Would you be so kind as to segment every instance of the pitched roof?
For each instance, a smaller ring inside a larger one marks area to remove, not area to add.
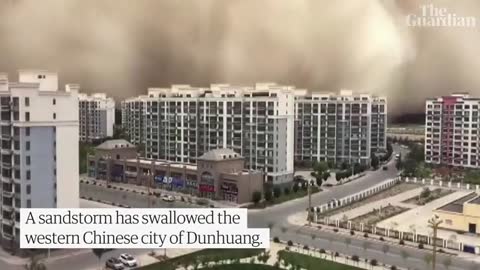
[[[103,149],[108,150],[106,149],[125,148],[134,148],[135,146],[129,142],[123,139],[117,139],[115,140],[108,140],[104,142],[96,147],[98,149]]]
[[[224,148],[222,149],[215,149],[208,152],[199,157],[198,159],[205,160],[219,160],[236,159],[243,158],[241,155],[237,153],[230,149]]]

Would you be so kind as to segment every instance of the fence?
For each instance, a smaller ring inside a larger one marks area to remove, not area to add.
[[[313,211],[318,214],[313,216],[315,217],[315,222],[319,218],[319,214],[345,206],[364,199],[378,193],[391,187],[395,185],[401,181],[401,177],[395,177],[395,178],[384,181],[380,183],[362,191],[356,193],[340,199],[332,200],[331,202],[314,207]]]
[[[474,190],[478,192],[480,191],[480,185],[464,184],[463,184],[459,182],[454,183],[450,181],[444,181],[440,180],[428,179],[423,178],[421,179],[414,177],[408,178],[410,177],[406,177],[401,180],[403,180],[407,183],[413,183],[427,185],[443,187],[461,189],[470,190]]]

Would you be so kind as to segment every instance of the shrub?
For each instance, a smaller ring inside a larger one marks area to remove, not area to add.
[[[418,246],[419,249],[423,249],[424,247],[423,243],[419,243]]]
[[[382,237],[379,238],[380,241],[384,241],[384,238]]]
[[[316,226],[318,227],[316,228],[321,230],[322,228],[322,226]]]
[[[292,189],[294,193],[297,193],[299,189],[298,184],[294,183]]]
[[[290,188],[289,187],[285,187],[284,190],[284,194],[287,195],[290,193]]]
[[[390,267],[390,270],[397,270],[397,267],[393,265]]]
[[[274,197],[277,198],[281,196],[281,189],[278,187],[274,187],[273,192]]]
[[[440,253],[444,253],[444,250],[442,249],[438,249],[439,254]]]
[[[404,243],[405,245],[404,240],[400,240],[399,243],[400,245],[404,245]]]
[[[325,249],[321,248],[323,249],[320,249],[319,251],[321,254],[325,254],[326,253]]]
[[[258,204],[260,202],[262,195],[260,191],[254,191],[252,195],[252,201],[254,204]]]
[[[279,243],[280,241],[278,237],[274,237],[273,240],[274,243]]]
[[[293,242],[290,240],[288,240],[287,245],[289,246],[293,246]]]
[[[335,257],[339,257],[341,255],[337,252],[335,252],[334,255]]]
[[[371,265],[373,266],[377,266],[378,265],[378,261],[376,259],[372,259],[370,262]]]
[[[352,229],[350,232],[351,235],[355,235],[355,233]]]
[[[351,258],[351,260],[355,262],[359,262],[359,260],[360,260],[358,255],[353,255]]]
[[[109,183],[107,186],[107,188],[111,188],[112,187]]]
[[[369,237],[368,233],[364,233],[364,237],[367,238]]]
[[[334,228],[333,230],[336,234],[339,230],[337,228]]]
[[[304,245],[303,248],[303,249],[308,250],[309,250],[309,249],[308,245]]]

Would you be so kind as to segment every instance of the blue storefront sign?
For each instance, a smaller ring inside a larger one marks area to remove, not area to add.
[[[183,179],[174,177],[162,176],[158,175],[154,177],[156,183],[163,184],[169,184],[175,187],[183,187],[185,182]]]

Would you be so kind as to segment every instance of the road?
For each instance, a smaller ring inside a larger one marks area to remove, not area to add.
[[[406,266],[412,269],[427,269],[424,259],[427,252],[414,248],[390,244],[388,253],[383,254],[382,249],[385,243],[370,239],[352,237],[348,235],[336,234],[330,231],[313,229],[294,225],[287,222],[288,216],[304,211],[307,207],[307,198],[302,198],[261,210],[249,210],[249,227],[266,227],[270,224],[274,224],[272,231],[272,236],[278,236],[283,240],[289,240],[313,247],[337,251],[351,255],[355,254],[361,257],[375,258],[383,263],[399,266]],[[395,162],[391,161],[387,166],[388,170],[381,169],[369,172],[363,177],[340,186],[334,186],[316,194],[312,195],[312,205],[317,205],[325,203],[335,198],[341,198],[372,186],[382,181],[396,176],[398,172],[395,167]],[[122,204],[128,204],[133,207],[148,207],[148,202],[145,197],[139,194],[90,185],[82,185],[82,194],[88,198],[89,196]],[[68,269],[72,270],[93,269],[99,266],[98,259],[87,249],[74,255],[56,259],[48,262],[48,270],[59,270]],[[465,260],[452,257],[452,264],[448,269],[452,270],[461,269],[473,269],[471,263]],[[152,199],[156,201],[153,207],[192,207],[193,205],[180,202],[170,203],[163,202],[159,199]],[[6,269],[10,270],[23,269],[23,267],[14,267],[0,260],[0,269]],[[442,263],[445,259],[445,255],[439,255],[437,269],[442,270],[446,269]],[[125,250],[118,250],[105,254],[104,259],[125,252]],[[146,250],[129,250],[133,254],[144,254]],[[394,148],[396,152],[406,153],[404,149]],[[349,245],[345,244],[347,238],[351,239]],[[408,256],[402,256],[402,249]],[[369,245],[367,249],[363,249],[365,245]]]

